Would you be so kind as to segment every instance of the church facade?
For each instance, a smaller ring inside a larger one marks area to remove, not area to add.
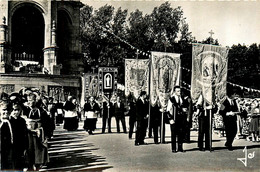
[[[62,90],[68,94],[79,96],[80,90],[80,77],[83,71],[82,56],[80,42],[80,10],[82,3],[78,0],[63,1],[49,0],[0,0],[0,73],[1,77],[0,82],[0,91],[4,91],[8,93],[15,91],[19,91],[22,87],[37,87],[49,93],[53,89]]]

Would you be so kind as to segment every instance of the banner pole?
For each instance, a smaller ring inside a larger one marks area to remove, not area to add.
[[[210,140],[210,153],[212,150],[212,109],[210,109],[209,112],[209,130],[210,134],[209,132],[210,136],[209,134]]]
[[[149,101],[149,107],[148,114],[149,112],[148,121],[148,133],[149,136],[153,134],[151,133],[149,133],[150,132],[152,132],[152,130],[150,130],[151,124],[150,125],[151,120],[150,119],[151,109],[151,105],[150,94],[151,96],[150,91],[150,80],[151,74],[150,76],[151,68],[151,60],[149,63],[149,71],[148,76],[149,74],[148,79],[149,79],[148,86]]]
[[[163,123],[164,119],[163,110],[162,112],[161,116],[162,114],[161,119],[161,130],[160,141],[162,145],[163,142]]]
[[[181,69],[182,62],[181,64],[182,60],[182,59],[180,54],[180,59],[179,70],[180,74],[179,79],[179,86],[183,85],[182,84],[182,67]]]

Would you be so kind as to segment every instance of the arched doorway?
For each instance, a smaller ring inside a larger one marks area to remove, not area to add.
[[[57,14],[57,46],[59,47],[58,52],[58,56],[57,63],[63,65],[62,72],[62,73],[67,74],[68,70],[67,65],[70,58],[69,58],[72,47],[72,30],[71,32],[72,26],[72,22],[68,14],[65,10],[59,10]]]
[[[26,4],[17,9],[14,13],[12,17],[12,29],[11,33],[12,33],[11,39],[12,45],[12,61],[17,60],[36,61],[40,63],[41,64],[43,64],[43,59],[44,37],[44,29],[45,31],[44,19],[42,14],[37,8],[30,4]]]

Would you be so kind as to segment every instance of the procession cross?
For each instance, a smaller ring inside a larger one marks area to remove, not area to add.
[[[215,33],[211,30],[209,33],[211,38],[213,37],[211,36]]]

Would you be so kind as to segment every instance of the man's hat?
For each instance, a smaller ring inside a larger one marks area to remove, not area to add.
[[[12,104],[13,103],[18,104],[22,104],[23,102],[22,96],[18,93],[16,92],[14,92],[10,94],[9,98]]]
[[[9,97],[7,93],[3,92],[1,92],[0,95],[0,100],[7,101]]]

